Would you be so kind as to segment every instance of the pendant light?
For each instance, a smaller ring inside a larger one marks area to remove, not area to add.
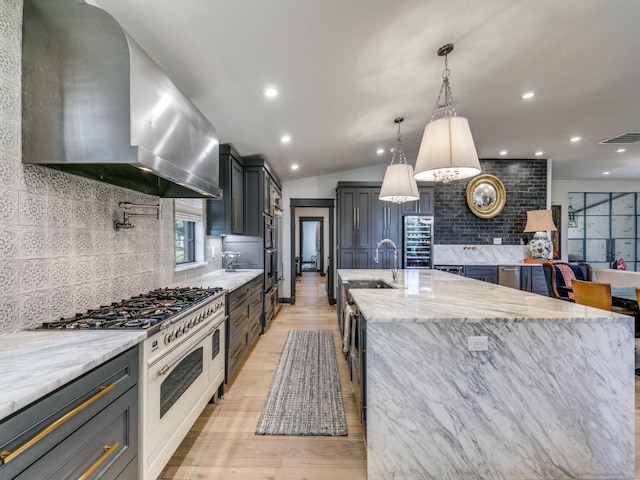
[[[407,163],[401,141],[400,123],[405,119],[399,116],[393,121],[398,125],[397,140],[397,147],[394,149],[391,164],[387,166],[379,196],[379,200],[397,203],[405,203],[411,201],[419,200],[419,194],[417,184],[413,174],[413,167]],[[398,157],[397,163],[393,163]]]
[[[569,197],[568,216],[569,220],[568,224],[568,228],[577,228],[578,224],[576,220],[576,212],[573,206],[572,205],[572,197]]]
[[[437,54],[445,57],[445,68],[442,74],[443,82],[430,121],[425,128],[416,163],[414,177],[419,181],[431,181],[447,183],[452,180],[468,178],[478,175],[481,171],[479,160],[467,119],[457,115],[449,81],[448,56],[454,48],[453,44],[446,44],[438,49]],[[440,102],[444,92],[444,104]],[[435,119],[439,113],[444,116]]]

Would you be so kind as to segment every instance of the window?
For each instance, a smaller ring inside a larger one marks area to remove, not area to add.
[[[204,216],[203,209],[204,203],[202,199],[175,199],[174,205],[175,213],[174,238],[175,262],[176,266],[183,266],[191,264],[198,265],[204,262]]]
[[[195,222],[184,220],[176,220],[175,225],[175,261],[176,265],[194,262],[196,261],[195,252]]]
[[[572,202],[575,223],[568,227],[568,245],[569,261],[579,260],[589,262],[594,269],[609,268],[615,268],[614,262],[621,258],[625,260],[628,270],[638,270],[640,266],[640,242],[639,238],[640,226],[640,193],[606,193],[572,192],[568,194]]]

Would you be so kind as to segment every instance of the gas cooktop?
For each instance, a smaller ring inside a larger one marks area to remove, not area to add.
[[[141,295],[82,313],[78,313],[71,317],[49,322],[45,322],[37,329],[146,329],[170,320],[178,315],[191,310],[204,301],[220,295],[225,291],[221,287],[205,288],[181,287],[183,288],[171,288],[157,289]]]

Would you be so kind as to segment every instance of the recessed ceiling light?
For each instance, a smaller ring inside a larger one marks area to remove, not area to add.
[[[499,152],[499,156],[500,155],[502,156],[507,155],[508,152],[505,150],[503,150]]]
[[[542,151],[536,151],[535,154],[535,156],[542,156],[544,152]]]
[[[583,138],[579,136],[575,136],[571,138],[570,141],[574,143],[578,142]]]
[[[604,173],[603,171],[603,175],[608,175],[611,173],[609,171],[605,171]]]
[[[279,92],[278,91],[276,88],[272,87],[266,87],[262,92],[264,96],[269,98],[277,96]]]
[[[530,91],[531,92],[526,92],[522,95],[522,99],[529,99],[534,97],[535,95],[535,93]]]
[[[614,151],[617,153],[622,153],[627,151],[627,149],[625,148],[620,148]]]
[[[298,170],[299,166],[296,164],[292,164],[291,166],[291,170],[296,171],[294,170]]]
[[[376,151],[376,152],[378,155],[382,155],[384,153],[384,149],[381,148]]]
[[[287,135],[281,137],[281,142],[284,143],[290,143],[291,139],[291,137]]]

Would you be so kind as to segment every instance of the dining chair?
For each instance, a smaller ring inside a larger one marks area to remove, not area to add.
[[[549,296],[563,300],[574,301],[571,289],[573,279],[588,281],[592,281],[592,270],[590,265],[583,262],[571,263],[556,261],[549,261],[542,264],[543,269],[548,290]]]
[[[611,288],[610,284],[585,281],[574,279],[572,282],[573,295],[576,303],[604,310],[612,311],[611,298]]]
[[[574,299],[576,303],[635,317],[637,316],[637,312],[624,307],[612,306],[611,289],[611,285],[607,283],[592,282],[577,280],[573,280],[572,283]],[[636,289],[636,295],[639,295],[640,289]]]

